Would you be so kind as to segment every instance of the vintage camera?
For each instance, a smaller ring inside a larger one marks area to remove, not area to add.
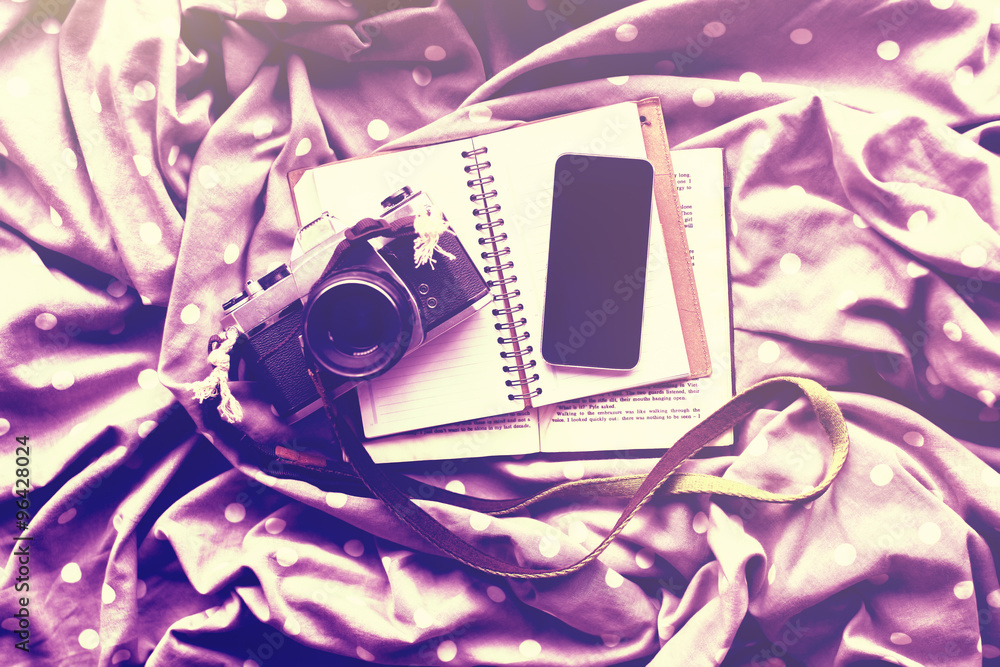
[[[444,233],[437,242],[442,253],[435,261],[416,266],[413,221],[422,215],[448,223],[426,194],[405,187],[382,201],[379,215],[348,227],[327,212],[297,232],[290,261],[256,280],[247,281],[245,290],[224,304],[223,328],[234,326],[247,336],[244,355],[270,390],[277,414],[294,422],[323,405],[307,372],[307,354],[319,367],[325,389],[330,396],[338,396],[361,381],[381,375],[409,353],[471,316],[491,300],[487,284],[453,232]]]

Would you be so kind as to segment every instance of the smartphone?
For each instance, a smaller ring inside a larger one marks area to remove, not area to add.
[[[653,168],[648,161],[641,159],[578,154],[562,154],[556,161],[541,344],[543,360],[554,365],[617,370],[633,369],[639,361],[647,257],[651,219]]]

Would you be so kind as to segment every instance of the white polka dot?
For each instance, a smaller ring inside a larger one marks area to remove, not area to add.
[[[428,85],[432,79],[432,73],[430,69],[423,65],[418,65],[412,71],[412,77],[414,82],[419,86],[423,87]]]
[[[264,528],[269,534],[276,535],[281,533],[287,525],[285,520],[275,517],[270,517],[264,523]]]
[[[744,453],[749,456],[763,456],[767,451],[769,442],[763,434],[759,434],[754,437],[748,445]]]
[[[780,348],[776,342],[770,340],[762,342],[758,349],[758,357],[761,362],[766,363],[772,363],[778,359],[780,355]]]
[[[579,480],[584,476],[585,470],[583,462],[579,461],[573,461],[566,464],[563,469],[563,475],[569,480]]]
[[[75,382],[75,377],[68,371],[59,371],[52,375],[51,383],[54,389],[62,391],[70,388]]]
[[[576,543],[582,543],[589,535],[589,530],[583,522],[579,520],[573,520],[570,524],[567,531],[567,534],[570,540]]]
[[[857,303],[858,299],[857,293],[853,290],[848,289],[841,292],[838,296],[836,301],[836,305],[839,310],[845,310],[851,307]]]
[[[629,77],[627,75],[618,76],[608,77],[607,80],[610,83],[617,86],[621,86],[628,82]]]
[[[50,207],[50,220],[53,225],[57,227],[61,227],[63,223],[62,217],[54,207]]]
[[[167,162],[169,166],[174,166],[177,160],[180,151],[180,147],[176,145],[172,145],[169,151],[167,158]]]
[[[67,583],[78,583],[82,578],[82,571],[78,564],[74,562],[71,562],[62,567],[60,577]]]
[[[375,657],[371,652],[362,647],[358,646],[356,649],[356,652],[359,657],[364,660],[370,662],[374,661]]]
[[[300,157],[306,155],[311,151],[312,147],[312,143],[310,138],[305,137],[300,140],[296,146],[295,151],[295,155]]]
[[[773,584],[776,578],[776,565],[772,564],[768,571],[767,576],[768,581],[769,585]]]
[[[834,559],[837,564],[841,566],[849,566],[855,562],[857,555],[855,547],[848,543],[842,543],[834,550]]]
[[[44,312],[35,317],[35,326],[39,329],[45,331],[52,330],[58,323],[56,316],[50,313]]]
[[[993,591],[987,595],[986,599],[989,606],[995,608],[1000,608],[1000,589]]]
[[[57,519],[57,523],[64,524],[72,520],[77,514],[77,509],[73,507],[60,514]]]
[[[178,43],[177,54],[177,66],[182,67],[188,63],[191,57],[191,53],[183,43]]]
[[[504,591],[500,588],[496,586],[491,585],[487,589],[486,593],[490,600],[496,603],[503,603],[506,599],[506,595]]]
[[[962,339],[963,333],[959,326],[953,322],[949,321],[944,323],[942,328],[947,338],[954,342],[958,342]]]
[[[156,89],[153,83],[143,79],[134,86],[133,93],[136,98],[141,101],[150,101],[156,96]]]
[[[413,618],[414,623],[418,628],[425,629],[429,627],[433,624],[433,620],[430,614],[423,608],[415,610]]]
[[[869,578],[869,581],[874,585],[879,586],[883,585],[887,582],[889,578],[889,574],[879,574]]]
[[[240,255],[240,247],[233,243],[229,243],[226,247],[224,251],[223,259],[226,264],[230,265],[236,262]]]
[[[438,45],[427,46],[424,52],[424,57],[430,61],[440,61],[446,58],[446,53],[445,49]]]
[[[707,23],[703,29],[703,32],[707,37],[718,38],[724,35],[726,31],[726,27],[725,24],[719,21],[714,21]]]
[[[739,82],[743,84],[748,85],[760,84],[763,81],[760,75],[754,72],[746,72],[741,74],[739,78]]]
[[[626,23],[617,28],[615,34],[616,39],[621,42],[631,42],[637,37],[638,31],[637,27],[631,24]]]
[[[909,217],[907,224],[907,226],[910,232],[917,233],[925,229],[928,224],[928,215],[926,211],[922,210],[918,210]]]
[[[62,159],[65,165],[72,170],[76,170],[78,166],[78,158],[75,152],[69,148],[65,148],[62,153]]]
[[[930,4],[934,7],[938,9],[945,10],[951,8],[953,4],[954,0],[930,0]]]
[[[547,537],[543,537],[540,541],[538,547],[539,551],[543,557],[551,558],[558,554],[560,550],[560,543],[558,540]]]
[[[195,304],[188,304],[181,310],[180,317],[182,323],[190,325],[195,323],[199,320],[201,312],[199,306]]]
[[[659,60],[654,65],[654,69],[658,74],[665,75],[670,75],[676,70],[676,64],[671,60]]]
[[[780,269],[783,273],[791,275],[797,273],[801,267],[801,260],[795,253],[786,253],[780,258],[779,265]]]
[[[276,551],[275,556],[277,563],[284,567],[289,567],[297,562],[299,557],[297,552],[293,549],[289,547],[281,547]]]
[[[151,420],[146,420],[140,424],[137,430],[138,435],[142,438],[146,438],[158,425],[157,421]]]
[[[113,588],[109,585],[105,583],[102,587],[102,600],[103,604],[107,605],[111,604],[115,601],[116,597],[116,593]]]
[[[992,659],[1000,657],[1000,649],[996,646],[989,644],[983,644],[982,649],[983,657],[988,659]]]
[[[708,530],[709,522],[707,515],[703,512],[699,512],[694,515],[692,523],[692,528],[695,533],[703,534]]]
[[[79,645],[86,650],[91,650],[98,647],[100,643],[100,638],[98,633],[94,630],[89,628],[84,630],[79,634],[78,639]]]
[[[895,632],[890,635],[890,640],[893,644],[898,645],[906,645],[910,644],[912,640],[907,634],[900,632]]]
[[[909,261],[906,268],[908,275],[912,278],[919,278],[928,275],[929,270],[925,267],[912,261]]]
[[[538,656],[541,652],[541,646],[537,641],[529,639],[522,642],[519,646],[519,650],[522,655],[528,658],[533,658]]]
[[[481,531],[485,530],[492,523],[492,517],[488,515],[479,513],[472,513],[469,520],[471,526],[474,530]]]
[[[246,509],[242,504],[234,502],[226,505],[224,512],[225,519],[231,523],[239,523],[246,517]]]
[[[12,77],[7,83],[7,90],[9,95],[16,98],[23,98],[28,96],[30,92],[30,87],[28,81],[21,77]]]
[[[489,107],[482,105],[477,105],[470,108],[468,114],[471,121],[475,123],[487,123],[492,117],[492,112]]]
[[[972,245],[965,248],[962,252],[960,257],[962,264],[971,268],[979,268],[986,264],[988,258],[986,250],[980,246],[976,245]]]
[[[876,486],[885,486],[891,481],[894,475],[892,468],[888,465],[883,463],[873,467],[870,473],[870,479]]]
[[[655,554],[650,548],[642,548],[636,553],[635,560],[637,566],[642,569],[649,569],[655,562]]]
[[[111,659],[111,663],[115,665],[130,659],[131,655],[130,651],[126,649],[121,649],[114,653]],[[256,667],[256,662],[254,664]]]
[[[937,544],[941,537],[941,529],[936,523],[928,522],[921,525],[918,530],[918,535],[920,540],[929,545]]]
[[[211,165],[204,165],[198,168],[198,180],[201,186],[206,189],[211,189],[217,186],[220,182],[220,177],[217,169]]]
[[[122,282],[118,280],[112,280],[106,289],[107,293],[113,297],[119,298],[125,295],[127,291],[127,286]]]
[[[137,580],[136,587],[136,595],[137,599],[141,599],[146,596],[147,590],[147,585],[145,581],[140,579],[141,580]]]
[[[298,636],[301,632],[301,626],[298,620],[290,616],[285,621],[283,625],[283,629],[286,634],[290,636]]]
[[[137,379],[139,386],[144,389],[153,389],[162,386],[159,380],[158,373],[155,369],[149,368],[143,370],[138,374]]]
[[[148,245],[154,245],[160,242],[162,237],[162,232],[159,226],[152,222],[145,222],[140,225],[139,234],[141,240]]]
[[[285,17],[287,13],[287,7],[282,0],[267,0],[265,7],[265,14],[271,19],[277,21]]]
[[[707,107],[712,105],[715,101],[715,95],[709,88],[697,88],[692,95],[692,100],[695,105],[699,107]]]
[[[464,483],[460,480],[451,480],[446,484],[445,489],[448,491],[458,494],[466,494],[466,489]]]
[[[605,576],[605,581],[608,586],[612,588],[619,588],[624,583],[624,579],[622,575],[616,571],[608,569]]]
[[[993,407],[995,403],[997,398],[995,393],[986,389],[984,389],[977,392],[977,398],[982,402],[988,407]]]
[[[133,160],[139,174],[144,177],[149,176],[152,172],[152,163],[147,157],[140,155],[133,155]]]
[[[255,139],[259,141],[265,139],[270,136],[273,130],[273,126],[270,120],[264,119],[259,119],[252,125],[252,133]]]
[[[352,539],[345,543],[344,548],[345,553],[355,558],[361,557],[364,553],[365,549],[364,545],[360,540]]]
[[[858,215],[854,214],[852,219],[853,223],[857,228],[862,229],[868,228],[868,224]]]
[[[804,45],[809,43],[813,38],[813,34],[809,29],[803,28],[799,28],[792,31],[789,36],[792,42],[799,45]]]
[[[953,591],[956,598],[960,600],[965,600],[971,598],[975,591],[973,581],[965,580],[960,582],[954,586]]]
[[[51,17],[44,20],[41,24],[41,28],[46,34],[53,35],[59,34],[61,27],[61,23],[56,19]]]
[[[455,642],[451,640],[444,640],[438,645],[437,652],[437,658],[443,662],[449,662],[457,656],[457,646]]]
[[[325,499],[326,504],[332,508],[341,508],[345,506],[347,501],[347,497],[346,494],[339,492],[331,492],[326,494]]]
[[[978,419],[983,422],[993,422],[1000,421],[1000,409],[994,408],[987,408],[985,407],[979,412]]]
[[[124,518],[120,514],[117,514],[113,517],[112,522],[113,527],[117,532],[121,532],[123,524]]]
[[[877,55],[882,59],[888,61],[896,60],[900,53],[900,47],[895,41],[887,40],[878,44],[877,49]]]

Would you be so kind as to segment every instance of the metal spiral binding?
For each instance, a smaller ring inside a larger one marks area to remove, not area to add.
[[[526,371],[536,367],[537,362],[527,357],[533,352],[533,345],[521,344],[531,336],[524,328],[527,324],[527,318],[514,316],[524,310],[523,304],[514,300],[521,296],[520,289],[508,287],[517,281],[517,276],[513,274],[514,262],[509,259],[503,259],[511,253],[510,246],[502,245],[509,237],[499,229],[504,225],[503,219],[494,215],[501,211],[501,205],[492,201],[499,195],[496,189],[487,189],[495,180],[493,175],[486,173],[491,166],[490,161],[479,158],[488,152],[488,147],[478,147],[462,152],[462,157],[472,160],[463,170],[472,177],[467,182],[467,186],[475,191],[469,198],[476,206],[471,213],[481,220],[476,225],[476,230],[483,233],[479,240],[480,245],[485,246],[479,257],[490,262],[482,268],[488,279],[489,288],[500,287],[500,292],[493,295],[493,301],[497,306],[492,311],[493,316],[503,319],[493,326],[500,334],[496,341],[505,348],[500,351],[500,358],[511,361],[501,367],[504,372],[516,374],[516,379],[508,379],[504,383],[515,390],[507,396],[510,401],[526,401],[542,393],[542,388],[531,385],[539,380],[539,375],[535,373],[529,375]]]

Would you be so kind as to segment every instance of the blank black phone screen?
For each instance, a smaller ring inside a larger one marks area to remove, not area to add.
[[[572,154],[563,154],[556,161],[542,332],[542,357],[551,364],[604,369],[632,369],[639,360],[654,170],[649,162],[641,159]]]

